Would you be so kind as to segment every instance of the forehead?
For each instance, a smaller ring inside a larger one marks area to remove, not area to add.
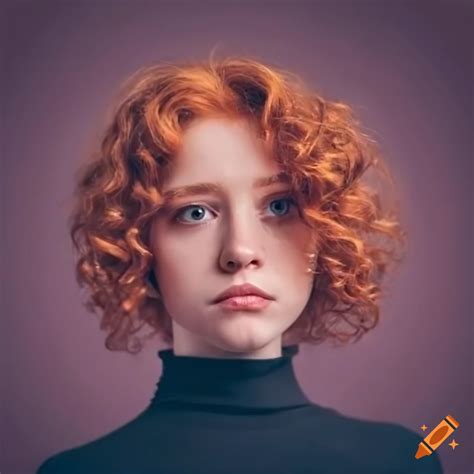
[[[187,145],[193,144],[201,146],[207,146],[209,141],[224,145],[226,143],[221,141],[230,139],[241,142],[248,145],[257,141],[262,141],[257,139],[256,129],[251,124],[249,120],[242,118],[218,117],[200,118],[196,119],[188,124],[183,134],[183,147],[182,151],[186,150]]]
[[[274,159],[267,144],[257,134],[257,130],[245,119],[218,118],[211,118],[199,119],[189,124],[182,137],[180,148],[172,161],[169,185],[183,185],[198,181],[220,180],[244,178],[253,179],[263,177],[280,172],[278,164]]]

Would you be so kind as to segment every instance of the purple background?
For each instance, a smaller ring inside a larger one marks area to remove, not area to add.
[[[73,255],[66,228],[75,170],[94,145],[119,84],[136,69],[153,61],[205,58],[217,43],[217,54],[248,54],[296,72],[327,98],[350,102],[384,151],[401,190],[401,208],[410,236],[410,251],[383,304],[380,326],[352,347],[302,346],[294,364],[301,384],[312,400],[356,417],[400,423],[420,434],[422,423],[431,429],[450,413],[461,423],[453,436],[460,445],[454,450],[445,442],[438,450],[446,473],[469,473],[473,472],[472,361],[471,247],[472,239],[471,173],[472,81],[472,3],[456,1],[448,2],[246,2],[67,2],[42,2],[15,2],[3,7],[2,106],[3,149],[2,176],[4,296],[1,324],[2,403],[1,444],[4,448],[0,465],[1,474],[31,473],[50,454],[93,440],[132,419],[151,399],[162,368],[155,352],[164,346],[152,341],[137,357],[106,351],[97,318],[86,311],[73,274]]]

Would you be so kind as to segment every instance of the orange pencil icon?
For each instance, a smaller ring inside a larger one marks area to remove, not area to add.
[[[419,444],[415,457],[417,459],[430,455],[459,427],[459,422],[454,419],[451,415],[447,415]]]

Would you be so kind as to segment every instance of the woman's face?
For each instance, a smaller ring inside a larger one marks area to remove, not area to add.
[[[277,182],[265,187],[254,187],[256,181],[278,174],[281,170],[246,121],[233,121],[223,118],[209,118],[193,121],[183,135],[182,147],[174,158],[172,168],[163,187],[164,196],[170,190],[200,183],[213,183],[218,187],[216,191],[204,191],[191,195],[171,198],[155,218],[151,226],[150,243],[155,260],[153,267],[165,308],[172,321],[174,352],[178,355],[192,355],[204,357],[225,357],[268,358],[281,356],[282,334],[301,314],[311,293],[313,276],[307,269],[309,264],[307,252],[316,252],[310,242],[310,233],[299,216],[296,205],[292,203],[289,184]],[[274,297],[263,310],[229,310],[213,302],[217,295],[229,287],[249,282]]]

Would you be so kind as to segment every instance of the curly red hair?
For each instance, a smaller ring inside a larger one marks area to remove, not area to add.
[[[141,350],[143,340],[158,334],[167,342],[172,342],[171,324],[161,300],[150,294],[150,288],[160,289],[152,270],[153,256],[148,242],[151,220],[162,204],[161,186],[166,176],[167,166],[178,149],[185,126],[196,118],[217,115],[250,120],[270,145],[274,157],[291,178],[291,183],[303,220],[313,231],[316,255],[313,289],[306,307],[295,322],[283,335],[283,342],[318,344],[326,339],[339,344],[357,340],[378,323],[382,280],[392,263],[401,261],[407,237],[394,210],[383,209],[380,191],[361,180],[369,169],[377,172],[376,176],[393,186],[393,180],[374,141],[363,132],[350,106],[341,102],[327,100],[307,88],[297,75],[247,57],[228,57],[218,61],[156,64],[141,69],[124,84],[122,98],[104,132],[99,149],[79,171],[75,196],[75,206],[70,217],[70,233],[77,254],[76,277],[80,287],[87,285],[91,292],[86,307],[93,312],[100,308],[101,321],[100,328],[109,332],[105,345],[110,350],[124,350],[135,353]],[[143,326],[153,330],[142,338],[135,335]]]

